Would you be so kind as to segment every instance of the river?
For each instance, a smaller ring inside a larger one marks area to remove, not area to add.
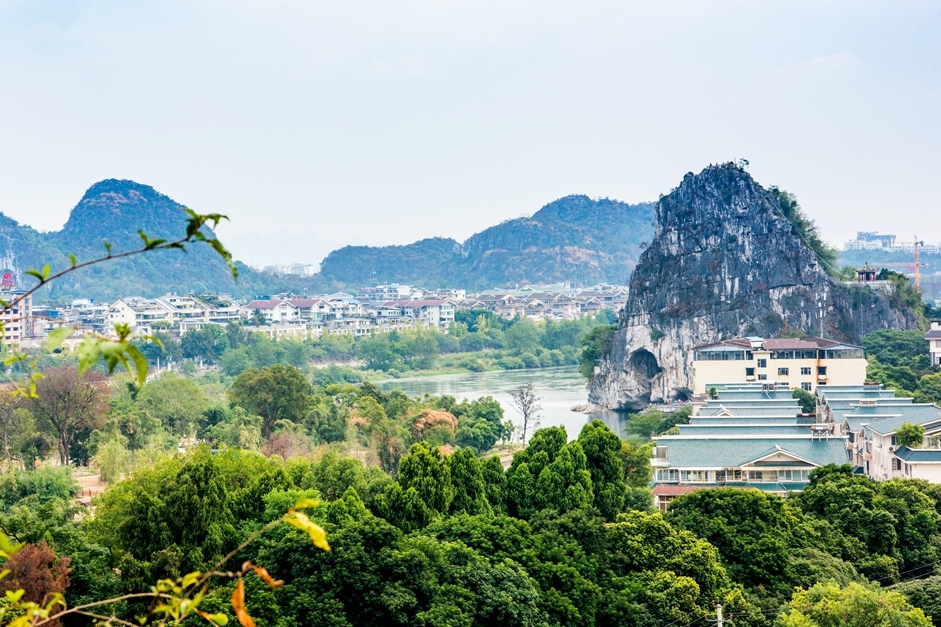
[[[587,400],[586,383],[575,365],[562,367],[456,374],[394,379],[375,383],[383,391],[399,389],[410,396],[419,396],[425,393],[436,395],[450,395],[460,400],[465,399],[472,400],[482,396],[491,396],[499,402],[504,409],[505,417],[520,426],[522,422],[522,416],[512,405],[510,392],[522,384],[532,383],[535,391],[541,398],[542,409],[538,423],[538,427],[564,426],[570,439],[576,438],[584,425],[591,420],[598,419],[603,421],[617,434],[624,436],[625,416],[612,411],[605,411],[589,415],[571,411],[572,406],[585,404]],[[530,435],[535,430],[530,426]]]

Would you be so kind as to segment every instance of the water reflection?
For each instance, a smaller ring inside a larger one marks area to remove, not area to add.
[[[517,425],[521,424],[521,416],[512,405],[509,393],[521,384],[532,383],[537,394],[542,398],[541,427],[564,426],[570,439],[577,437],[582,427],[591,420],[598,419],[604,421],[614,432],[624,437],[625,417],[610,410],[589,415],[571,411],[572,406],[585,404],[587,400],[586,382],[574,365],[561,367],[505,371],[491,371],[485,372],[396,379],[377,383],[377,387],[384,391],[399,389],[410,396],[416,396],[426,393],[437,395],[447,394],[459,399],[475,399],[481,396],[493,396],[504,409],[506,419],[512,420]]]

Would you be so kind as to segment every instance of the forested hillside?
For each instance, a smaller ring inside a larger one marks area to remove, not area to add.
[[[324,259],[321,271],[326,280],[352,285],[364,284],[374,280],[380,282],[416,282],[431,287],[457,286],[472,289],[481,289],[519,284],[569,282],[579,285],[588,285],[600,282],[626,283],[641,251],[653,235],[653,203],[632,205],[608,199],[592,200],[586,196],[574,195],[551,202],[532,216],[506,221],[474,235],[462,244],[443,238],[426,239],[407,246],[370,247],[345,247],[333,252]]]
[[[105,255],[105,239],[112,245],[112,254],[142,247],[138,229],[143,230],[149,237],[170,239],[183,236],[187,218],[180,204],[150,187],[130,181],[109,179],[92,185],[72,211],[69,219],[60,232],[40,233],[0,214],[0,265],[14,271],[18,287],[33,286],[34,280],[23,275],[30,267],[41,268],[48,263],[54,272],[68,265],[68,254],[73,253],[79,261]],[[184,252],[178,250],[156,251],[146,255],[116,260],[74,273],[39,293],[38,298],[67,299],[79,297],[107,300],[129,295],[156,296],[171,292],[224,292],[247,297],[287,290],[319,289],[323,286],[319,278],[281,277],[257,272],[241,263],[239,281],[235,282],[222,259],[207,246],[195,246]]]

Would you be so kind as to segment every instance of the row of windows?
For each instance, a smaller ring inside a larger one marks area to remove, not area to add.
[[[714,476],[716,482],[730,481],[767,482],[789,481],[800,482],[808,481],[810,470],[756,470],[744,471],[740,470],[716,471],[687,470],[669,469],[658,469],[656,475],[657,481],[664,482],[683,481],[681,482],[702,483],[712,481]]]
[[[769,357],[774,360],[815,359],[864,359],[864,349],[837,349],[835,350],[785,350],[771,351]],[[749,360],[753,359],[753,352],[742,350],[701,350],[694,353],[694,360],[700,361]],[[761,362],[767,361],[763,358],[758,360],[761,368]]]

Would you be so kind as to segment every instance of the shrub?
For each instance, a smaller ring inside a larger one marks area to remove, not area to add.
[[[522,369],[526,367],[524,362],[520,358],[512,357],[504,357],[496,362],[496,365],[505,370]]]
[[[540,360],[532,353],[528,352],[524,353],[520,356],[520,359],[524,364],[526,368],[536,368],[540,367]]]

